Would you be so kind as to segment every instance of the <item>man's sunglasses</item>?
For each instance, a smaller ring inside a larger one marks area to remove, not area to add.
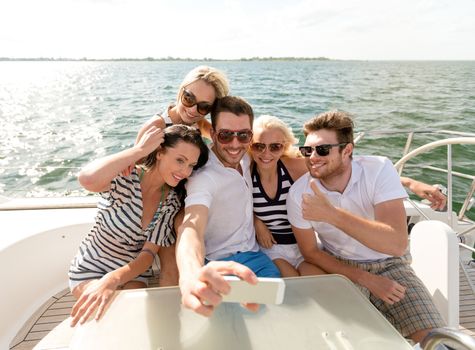
[[[314,151],[320,156],[328,156],[330,152],[330,150],[334,147],[348,145],[348,141],[343,143],[333,144],[325,144],[317,146],[301,146],[300,145],[299,150],[304,157],[310,157]]]
[[[251,149],[256,152],[261,153],[262,153],[268,148],[271,153],[277,153],[281,151],[283,149],[284,145],[281,143],[269,143],[271,144],[260,143],[256,142],[251,145]]]
[[[196,105],[198,113],[202,115],[206,115],[211,111],[213,104],[212,104],[208,102],[197,102],[196,97],[192,92],[184,88],[183,89],[181,96],[181,102],[185,107],[190,108]]]
[[[253,134],[252,130],[248,129],[238,130],[234,130],[222,129],[217,132],[217,137],[218,141],[222,144],[226,144],[231,143],[235,136],[236,137],[240,143],[248,143],[251,141]]]

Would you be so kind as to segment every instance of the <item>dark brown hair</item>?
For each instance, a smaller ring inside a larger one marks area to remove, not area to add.
[[[242,98],[234,96],[225,96],[225,97],[217,99],[213,108],[211,112],[211,119],[212,127],[215,131],[218,117],[221,112],[230,112],[236,115],[245,115],[249,116],[251,128],[252,128],[254,116],[252,108],[249,103]]]
[[[139,164],[143,166],[146,170],[151,168],[156,164],[157,158],[157,152],[164,152],[167,148],[171,148],[175,147],[177,143],[181,141],[195,145],[199,148],[200,154],[197,163],[194,167],[194,171],[207,163],[209,150],[202,138],[200,132],[197,128],[181,124],[177,124],[168,127],[164,129],[164,140],[160,147],[155,150],[142,160]]]

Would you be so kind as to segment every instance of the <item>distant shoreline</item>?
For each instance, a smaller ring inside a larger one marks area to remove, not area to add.
[[[178,58],[174,57],[158,58],[149,57],[143,58],[109,58],[105,59],[83,58],[55,58],[49,57],[27,58],[20,58],[0,57],[0,61],[328,61],[332,59],[324,57],[254,57],[250,58],[228,59],[202,58]]]
[[[27,58],[7,57],[0,57],[0,62],[248,62],[271,61],[278,62],[319,61],[323,61],[370,62],[474,62],[475,60],[471,59],[459,59],[455,60],[439,59],[370,59],[336,59],[324,57],[262,57],[242,58],[232,59],[202,58],[179,58],[175,57],[157,58],[150,57],[142,58],[108,58],[100,59],[83,57],[85,58],[70,58],[38,57]]]

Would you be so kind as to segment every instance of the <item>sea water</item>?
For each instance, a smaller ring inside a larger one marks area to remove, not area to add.
[[[34,196],[58,196],[84,194],[76,180],[78,169],[91,160],[131,146],[140,127],[148,118],[175,100],[179,85],[187,72],[199,64],[206,64],[223,70],[229,78],[232,94],[242,96],[252,104],[256,115],[267,114],[278,116],[288,123],[303,142],[301,128],[303,123],[316,114],[331,109],[341,109],[354,114],[357,132],[364,131],[368,133],[356,147],[356,154],[386,155],[393,161],[401,158],[407,134],[392,135],[370,134],[379,130],[400,131],[446,129],[475,133],[475,61],[435,61],[290,61],[95,61],[0,61],[0,194],[11,197]],[[474,174],[475,147],[457,146],[453,150],[455,162],[454,170]],[[446,175],[417,167],[411,167],[404,173],[426,182],[447,184]],[[441,148],[416,158],[412,164],[442,166],[446,165],[446,148]],[[456,207],[460,205],[470,184],[469,180],[454,179]],[[416,135],[412,148],[441,137]]]

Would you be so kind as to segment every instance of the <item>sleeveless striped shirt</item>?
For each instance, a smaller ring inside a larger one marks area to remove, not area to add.
[[[81,243],[77,254],[70,264],[69,277],[72,281],[81,281],[100,278],[107,273],[122,267],[136,258],[146,241],[162,246],[169,246],[174,243],[176,238],[173,226],[174,218],[182,206],[180,198],[174,188],[170,189],[168,195],[146,229],[142,229],[141,222],[143,211],[140,181],[137,169],[133,169],[132,173],[128,176],[119,175],[112,180],[110,190],[106,192],[100,193],[101,199],[98,204],[98,212],[96,216],[94,226]],[[139,276],[148,278],[152,276],[150,270]]]
[[[286,202],[287,195],[290,187],[294,182],[281,160],[277,162],[278,182],[278,188],[274,199],[269,198],[263,187],[255,163],[253,166],[252,175],[254,212],[257,218],[264,222],[272,234],[277,244],[295,244],[296,240],[287,217]]]

